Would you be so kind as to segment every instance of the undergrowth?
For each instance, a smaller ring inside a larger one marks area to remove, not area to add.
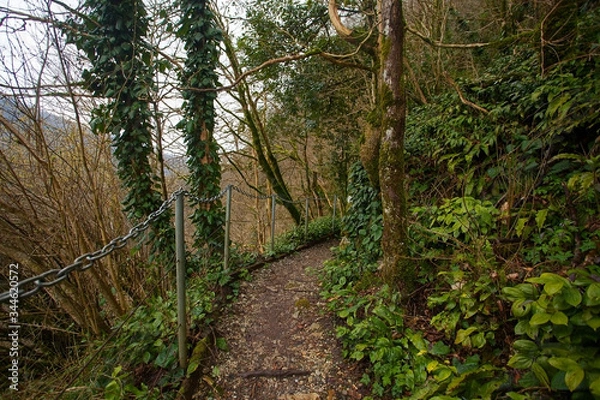
[[[600,399],[600,275],[599,258],[600,151],[598,116],[598,79],[595,75],[598,60],[566,62],[543,77],[536,75],[537,57],[518,47],[510,58],[511,66],[496,64],[478,82],[461,82],[469,98],[487,107],[488,115],[466,108],[454,94],[442,95],[430,104],[412,109],[407,122],[407,168],[410,178],[409,254],[420,287],[404,297],[381,282],[379,271],[381,228],[379,197],[359,166],[352,172],[351,205],[342,227],[345,238],[323,271],[323,296],[340,320],[336,332],[344,347],[344,355],[365,365],[364,383],[370,386],[373,398],[416,399]],[[574,92],[574,87],[589,87],[590,93]]]

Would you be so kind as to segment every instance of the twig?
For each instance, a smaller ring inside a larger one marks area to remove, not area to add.
[[[447,72],[444,72],[444,75],[449,84],[454,88],[458,95],[462,103],[471,107],[477,110],[486,114],[490,114],[488,110],[466,99],[462,93],[459,87],[453,79],[449,76]]]
[[[243,373],[238,374],[238,376],[243,378],[264,377],[275,377],[280,378],[278,377],[301,376],[306,376],[311,374],[311,371],[301,370],[296,370],[292,369],[290,370],[261,370],[251,371]]]
[[[408,26],[406,26],[407,31],[413,34],[428,44],[432,46],[441,48],[462,49],[474,49],[487,47],[492,46],[492,42],[463,43],[444,43],[436,41],[422,34]]]

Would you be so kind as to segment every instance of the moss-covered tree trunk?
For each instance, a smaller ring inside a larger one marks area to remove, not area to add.
[[[404,147],[406,100],[403,79],[404,24],[401,0],[380,0],[380,36],[379,40],[380,68],[378,87],[378,106],[381,111],[379,162],[379,180],[382,199],[384,228],[382,240],[383,260],[383,274],[386,281],[399,287],[405,294],[412,289],[416,274],[406,259],[407,245],[407,207],[404,160]]]
[[[401,0],[378,0],[377,9],[379,17],[378,26],[378,41],[375,51],[368,53],[373,54],[379,69],[375,77],[376,84],[375,109],[369,117],[370,125],[365,133],[365,141],[361,148],[361,160],[372,184],[380,190],[383,209],[383,231],[382,242],[383,258],[382,273],[387,283],[400,289],[403,294],[407,294],[411,291],[415,281],[416,272],[407,259],[407,207],[404,160],[404,146],[406,103],[405,86],[403,80],[403,59],[405,28]],[[354,43],[357,37],[355,33],[344,26],[337,12],[335,0],[329,0],[329,12],[331,21],[338,34],[349,42]]]

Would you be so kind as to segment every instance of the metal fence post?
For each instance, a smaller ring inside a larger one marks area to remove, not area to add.
[[[184,193],[179,193],[176,198],[175,207],[176,265],[177,297],[178,331],[179,364],[184,371],[187,367],[187,345],[186,341],[187,331],[186,302],[186,294],[185,279],[186,269],[184,227]]]
[[[335,224],[336,212],[337,200],[337,196],[338,195],[334,194],[332,218],[332,233],[335,232]]]
[[[271,253],[274,253],[275,230],[276,205],[276,195],[272,193],[271,200],[272,204],[271,217]]]
[[[229,248],[230,232],[231,206],[232,194],[232,186],[228,184],[226,194],[226,204],[225,227],[224,252],[223,267],[224,271],[228,271],[229,263],[229,254],[230,246]]]
[[[305,241],[309,240],[308,239],[308,232],[309,206],[309,198],[306,198],[305,203]]]

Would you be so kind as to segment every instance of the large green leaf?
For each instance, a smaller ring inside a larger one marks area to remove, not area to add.
[[[530,322],[529,320],[530,325],[537,326],[542,325],[550,321],[552,315],[548,313],[544,312],[537,312],[531,317]]]
[[[590,390],[590,391],[596,398],[600,397],[600,377],[598,377],[598,378],[591,382],[589,386]]]
[[[565,375],[565,382],[570,391],[575,391],[583,380],[585,376],[584,370],[580,368],[575,369],[567,371]]]
[[[568,325],[569,321],[568,317],[562,312],[558,311],[553,314],[552,315],[550,321],[555,325]]]
[[[578,363],[574,360],[570,358],[564,357],[553,357],[548,360],[549,364],[558,369],[562,371],[573,371],[581,368]]]
[[[550,380],[547,373],[543,367],[539,364],[535,362],[531,365],[531,369],[538,380],[546,387],[550,387]]]
[[[589,306],[595,306],[600,305],[600,283],[593,283],[587,288],[586,293],[586,305]]]

